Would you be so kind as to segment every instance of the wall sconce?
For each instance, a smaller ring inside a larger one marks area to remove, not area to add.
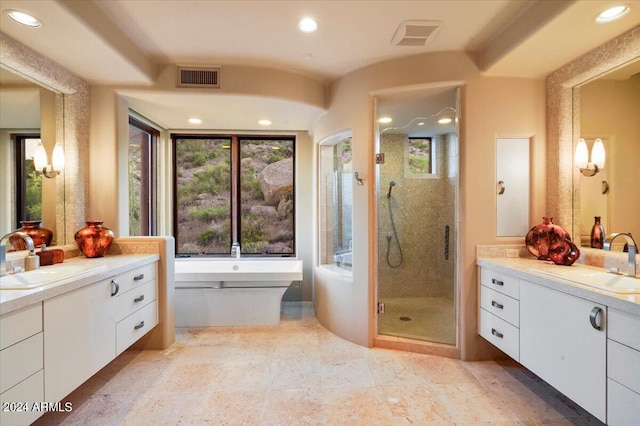
[[[604,167],[605,161],[605,151],[603,141],[599,138],[596,139],[593,145],[591,153],[591,161],[589,161],[589,154],[586,142],[584,138],[580,138],[576,147],[575,156],[575,166],[579,168],[581,173],[585,176],[589,177],[594,176]]]
[[[48,159],[46,151],[42,143],[38,143],[35,150],[33,160],[35,170],[47,178],[54,178],[59,174],[60,174],[64,167],[64,154],[62,146],[59,142],[55,144],[52,155],[52,163],[48,165]]]

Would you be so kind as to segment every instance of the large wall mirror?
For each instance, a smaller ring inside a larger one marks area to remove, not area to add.
[[[592,176],[593,170],[578,174],[574,182],[574,187],[579,189],[579,209],[580,215],[579,234],[583,246],[590,246],[590,230],[595,221],[599,220],[604,227],[606,233],[617,232],[629,232],[640,237],[640,180],[637,176],[638,161],[640,161],[640,58],[575,88],[574,89],[574,104],[579,105],[579,119],[576,123],[574,135],[585,140],[589,153],[593,154],[593,146],[596,140],[600,139],[605,149],[605,164]]]
[[[51,153],[55,139],[55,93],[5,69],[0,68],[0,107],[2,111],[0,118],[0,160],[2,164],[0,171],[0,196],[3,207],[0,212],[0,235],[4,235],[20,226],[21,221],[41,221],[42,225],[54,231],[54,243],[57,242],[56,194],[55,180],[44,179],[36,173],[33,167],[33,158],[36,145],[42,141]]]
[[[547,214],[554,217],[554,221],[570,231],[574,240],[581,240],[582,235],[589,233],[594,221],[592,216],[588,224],[581,224],[581,202],[580,171],[574,164],[575,145],[581,137],[587,139],[597,137],[600,129],[589,129],[587,135],[581,127],[580,89],[583,85],[589,91],[589,84],[614,71],[640,60],[640,26],[629,31],[582,56],[551,74],[547,80]],[[615,218],[621,208],[611,199],[608,206],[609,220],[613,220],[606,232],[635,232],[640,235],[637,212],[639,205],[624,207],[629,209],[633,221],[616,223]],[[638,161],[637,152],[638,134],[635,135],[636,144],[634,153],[617,148],[620,137],[619,132],[610,128],[604,138],[609,138],[605,143],[613,142],[611,155],[615,158],[635,155],[635,165]],[[617,169],[617,160],[614,166],[609,160],[605,165],[608,180],[614,173],[624,179],[632,180],[637,192],[637,182],[633,174]],[[618,187],[618,194],[622,197],[630,196],[629,190]],[[636,228],[620,229],[618,227],[631,227],[633,223]]]
[[[58,245],[73,243],[74,232],[84,226],[88,186],[89,106],[89,87],[87,83],[58,64],[27,47],[0,31],[0,68],[38,85],[47,91],[40,94],[51,92],[53,116],[45,126],[50,129],[47,138],[55,139],[50,143],[60,142],[64,147],[65,165],[63,172],[48,185],[53,185],[48,191],[51,201],[43,204],[43,215],[53,215],[55,224],[53,228],[55,241]],[[3,185],[11,186],[5,179],[9,179],[4,163],[0,177]],[[12,204],[2,202],[3,217],[12,217],[6,210],[13,209]],[[13,225],[11,219],[2,221],[3,236]],[[52,150],[50,147],[47,153],[51,161]],[[44,130],[43,126],[42,113],[40,130]],[[10,152],[5,146],[3,151]]]

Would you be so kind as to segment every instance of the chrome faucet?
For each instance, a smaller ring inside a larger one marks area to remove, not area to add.
[[[636,278],[636,263],[635,259],[637,251],[637,244],[630,233],[613,233],[605,238],[604,245],[604,250],[611,251],[611,244],[613,240],[619,236],[623,236],[626,238],[628,245],[628,262],[629,270],[628,275],[631,277]]]
[[[0,239],[0,277],[8,274],[6,267],[6,245],[5,240],[13,236],[18,236],[24,240],[27,244],[29,251],[30,255],[35,255],[34,245],[33,241],[31,237],[25,233],[20,231],[15,231],[7,234]]]

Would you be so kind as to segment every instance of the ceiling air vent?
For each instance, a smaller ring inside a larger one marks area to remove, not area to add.
[[[400,46],[424,46],[431,40],[432,40],[440,29],[441,21],[427,20],[410,20],[402,22],[396,31],[390,44]]]
[[[178,66],[178,87],[220,88],[220,67],[196,67]]]

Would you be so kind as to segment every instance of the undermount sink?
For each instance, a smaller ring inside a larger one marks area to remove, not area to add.
[[[49,285],[54,284],[62,280],[74,277],[80,277],[98,272],[102,270],[106,270],[106,266],[87,267],[87,264],[62,263],[51,266],[42,267],[36,270],[23,272],[17,274],[2,276],[0,279],[0,290],[19,290],[32,289]]]
[[[640,293],[640,279],[607,271],[604,269],[580,265],[574,265],[569,267],[554,265],[541,265],[541,267],[532,268],[528,269],[532,272],[566,280],[580,284],[589,286],[614,293],[629,294]]]

